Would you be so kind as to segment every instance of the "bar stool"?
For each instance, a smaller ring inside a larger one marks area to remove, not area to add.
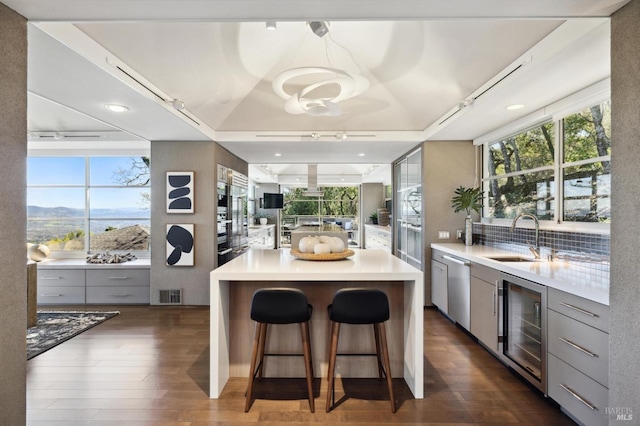
[[[251,319],[256,321],[248,386],[246,394],[245,413],[250,410],[253,386],[256,376],[261,380],[263,369],[264,356],[304,356],[310,412],[314,412],[313,377],[309,329],[309,321],[311,317],[313,308],[307,301],[305,294],[300,289],[284,288],[258,289],[253,295],[251,309]],[[302,340],[303,354],[271,354],[265,353],[265,346],[268,324],[291,324],[300,322]]]
[[[373,324],[379,378],[382,379],[383,373],[386,377],[392,413],[396,412],[387,342],[384,322],[390,318],[389,309],[389,304],[387,296],[382,290],[375,289],[349,288],[338,290],[334,295],[332,304],[328,306],[328,312],[331,323],[331,337],[328,376],[328,387],[326,405],[326,411],[329,412],[335,402],[335,368],[337,355],[374,355],[373,353],[361,354],[337,354],[339,333],[341,323],[350,324]]]

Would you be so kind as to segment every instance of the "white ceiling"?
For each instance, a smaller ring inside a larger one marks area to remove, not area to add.
[[[57,132],[57,140],[80,140],[83,133],[92,143],[116,140],[214,140],[250,163],[270,167],[263,180],[294,178],[303,163],[343,165],[319,172],[335,179],[377,181],[381,168],[371,168],[375,164],[388,164],[424,140],[472,140],[609,77],[609,27],[607,17],[628,0],[548,0],[528,1],[488,0],[367,2],[363,0],[322,1],[208,0],[0,0],[35,23],[29,27],[28,128],[34,141],[48,141]],[[343,113],[337,118],[287,114],[283,99],[274,93],[271,82],[279,72],[301,66],[331,67],[364,75],[371,86],[361,95],[340,103]],[[305,23],[310,20],[329,20],[330,33],[321,39]],[[106,103],[125,104],[131,110],[117,115],[103,108]],[[163,100],[181,99],[187,108],[179,112]],[[277,31],[266,31],[266,19],[278,20]],[[505,106],[516,103],[526,105],[521,111],[506,111]]]

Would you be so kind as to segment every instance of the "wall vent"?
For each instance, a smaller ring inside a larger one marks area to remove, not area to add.
[[[159,290],[159,304],[164,305],[178,305],[182,304],[182,289],[174,289],[172,290]]]

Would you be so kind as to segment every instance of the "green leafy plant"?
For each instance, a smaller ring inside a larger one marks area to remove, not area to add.
[[[254,214],[254,218],[271,218],[272,216],[272,215],[264,211],[258,211]]]
[[[460,185],[454,192],[455,194],[451,201],[452,205],[451,205],[455,212],[465,211],[467,215],[470,215],[472,210],[478,213],[482,207],[482,203],[483,191],[479,188],[466,188]]]
[[[373,224],[377,224],[378,220],[378,216],[377,212],[372,212],[374,213],[370,214],[369,218]]]

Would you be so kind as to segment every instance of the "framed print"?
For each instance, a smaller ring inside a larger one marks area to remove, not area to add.
[[[167,224],[166,241],[166,265],[171,266],[194,266],[194,224]]]
[[[167,190],[166,211],[168,213],[194,213],[194,172],[166,172],[167,179],[166,186]]]

